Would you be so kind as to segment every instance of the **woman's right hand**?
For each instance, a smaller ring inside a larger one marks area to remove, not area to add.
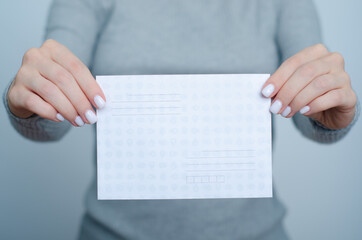
[[[22,118],[27,118],[35,114],[47,119],[60,122],[66,119],[75,126],[83,126],[84,123],[93,124],[98,120],[92,107],[101,108],[105,106],[105,97],[101,89],[86,66],[67,48],[54,40],[49,39],[39,48],[33,48],[27,51],[23,58],[22,64],[16,76],[9,89],[7,98],[10,111],[16,116]]]

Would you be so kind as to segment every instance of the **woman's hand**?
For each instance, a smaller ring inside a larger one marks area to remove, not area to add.
[[[44,118],[59,122],[66,119],[75,126],[82,126],[86,123],[91,124],[96,123],[97,117],[91,105],[101,109],[105,104],[105,97],[101,89],[86,66],[64,46],[54,40],[48,40],[39,48],[32,48],[25,53],[22,64],[14,80],[9,89],[7,97],[10,110],[13,114],[21,118],[26,118],[36,114]]]
[[[303,114],[316,120],[325,126],[332,129],[340,129],[349,125],[353,119],[355,114],[355,108],[357,101],[356,94],[352,89],[349,75],[344,71],[344,58],[338,53],[331,53],[321,44],[317,44],[301,51],[284,62],[263,86],[262,94],[273,99],[270,111],[275,114],[280,114],[284,117],[290,118],[298,111]]]

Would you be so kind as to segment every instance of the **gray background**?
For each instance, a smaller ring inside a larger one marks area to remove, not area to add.
[[[90,126],[74,129],[58,143],[35,143],[21,137],[10,125],[2,103],[0,109],[0,223],[0,239],[75,239],[83,210],[83,196],[92,176],[93,164],[92,158],[94,135]],[[274,177],[278,193],[289,209],[285,224],[292,239],[362,239],[362,163],[361,142],[362,124],[360,120],[350,134],[337,144],[323,145],[306,140],[297,131],[290,120],[276,117],[276,141],[274,141]],[[0,87],[1,91],[16,73],[20,65],[22,56],[27,49],[41,45],[50,0],[40,0],[36,1],[20,0],[8,1],[0,0],[0,28],[2,32],[0,40],[0,70],[1,76]],[[353,86],[360,98],[362,91],[361,70],[362,42],[362,1],[348,0],[342,1],[316,0],[321,19],[325,44],[333,51],[341,52],[346,60],[346,68],[352,78]]]

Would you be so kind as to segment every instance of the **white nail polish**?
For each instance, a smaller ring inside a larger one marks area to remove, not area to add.
[[[303,107],[300,111],[301,114],[304,114],[308,112],[309,110],[310,112],[310,107],[308,106]]]
[[[94,97],[94,101],[97,106],[97,108],[101,109],[102,108],[105,106],[105,102],[103,98],[101,96],[97,95]]]
[[[64,117],[59,113],[57,113],[56,116],[57,119],[62,122],[64,121]]]
[[[262,90],[262,94],[266,97],[269,97],[274,91],[275,88],[273,84],[269,84]]]
[[[288,106],[283,110],[284,111],[280,114],[284,117],[288,116],[291,111],[291,108]]]
[[[84,125],[84,123],[80,116],[78,116],[75,118],[75,122],[79,127],[80,125],[80,127]]]
[[[282,104],[280,100],[276,100],[271,106],[270,108],[270,112],[275,113],[273,114],[277,114],[280,110],[282,108]]]
[[[90,124],[95,124],[93,123],[97,122],[97,118],[96,114],[92,111],[91,110],[87,110],[85,114],[86,117]]]

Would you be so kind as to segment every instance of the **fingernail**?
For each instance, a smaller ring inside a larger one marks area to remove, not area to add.
[[[269,97],[274,91],[275,88],[273,84],[269,84],[262,90],[262,94],[266,97]]]
[[[78,116],[75,118],[75,122],[79,127],[80,125],[80,127],[84,125],[84,123],[80,116]]]
[[[94,97],[94,101],[97,106],[97,108],[101,109],[102,108],[105,106],[105,102],[103,98],[101,96],[97,95]]]
[[[93,111],[89,110],[87,110],[85,114],[86,117],[90,124],[94,124],[97,120],[97,117]]]
[[[275,114],[277,114],[280,110],[282,108],[282,104],[281,101],[277,100],[271,105],[270,109],[270,113],[271,112]]]
[[[303,107],[300,111],[301,114],[304,114],[308,112],[309,110],[310,112],[310,107],[308,106]]]
[[[291,109],[288,105],[281,114],[284,118],[285,117],[288,116],[291,111]]]
[[[59,113],[57,113],[56,116],[57,119],[62,122],[64,121],[64,117]]]

